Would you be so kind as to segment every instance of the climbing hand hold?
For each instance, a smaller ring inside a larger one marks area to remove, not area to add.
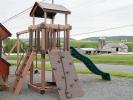
[[[73,65],[73,62],[70,62],[69,65]]]
[[[61,63],[60,59],[59,61],[58,59],[57,63]]]
[[[57,69],[53,67],[52,69],[55,70]]]
[[[79,81],[77,80],[79,79],[74,79],[75,82]]]

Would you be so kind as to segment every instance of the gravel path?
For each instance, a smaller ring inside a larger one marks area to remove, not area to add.
[[[113,76],[112,81],[105,81],[100,79],[102,78],[94,75],[88,75],[90,74],[85,75],[82,75],[80,74],[78,75],[81,82],[82,87],[84,91],[84,96],[82,97],[70,99],[71,100],[133,100],[133,79],[127,78],[118,78],[114,77]],[[28,81],[25,81],[24,84],[24,86],[22,90],[20,95],[18,97],[12,96],[14,95],[10,92],[0,92],[0,100],[59,100],[57,94],[48,94],[42,95],[35,92],[29,89],[28,89],[27,85]],[[9,79],[9,84],[11,85],[14,79],[15,78],[10,76]],[[49,72],[47,72],[47,80],[50,80],[50,77],[51,73]],[[36,74],[36,81],[39,80],[39,74]]]

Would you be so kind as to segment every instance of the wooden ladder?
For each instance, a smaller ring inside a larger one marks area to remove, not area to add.
[[[36,51],[36,50],[31,51],[33,52],[28,52],[24,58],[24,59],[21,65],[17,68],[16,73],[16,78],[13,84],[13,85],[12,89],[15,95],[18,95],[20,91],[21,90],[25,79],[32,65],[37,52]]]

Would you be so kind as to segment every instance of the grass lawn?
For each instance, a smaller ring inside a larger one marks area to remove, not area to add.
[[[111,64],[126,65],[133,65],[133,55],[85,55],[88,57],[95,63],[100,64]],[[16,56],[14,55],[11,56],[7,59],[12,60],[16,60]],[[74,62],[79,63],[80,63],[80,61],[76,59],[74,59]],[[37,58],[38,58],[38,59],[39,61],[41,57],[39,54]],[[48,61],[48,56],[46,56],[46,60]]]
[[[99,64],[97,63],[108,64],[114,64],[129,65],[133,65],[133,55],[85,55],[90,58],[93,62]],[[128,77],[133,78],[133,73],[123,72],[114,71],[111,70],[107,72],[109,73],[113,76],[124,77]],[[86,68],[78,68],[80,67],[76,68],[77,73],[83,74],[87,74],[92,73]],[[49,71],[51,71],[51,68],[50,64],[47,64],[46,66],[46,70]],[[14,56],[10,56],[9,59],[10,60],[16,60],[16,56],[12,55]],[[74,59],[74,62],[76,62],[80,63],[80,61],[76,59]],[[39,61],[41,57],[39,56],[41,55],[38,55],[38,59]],[[46,60],[48,61],[48,56],[46,56]],[[12,63],[10,64],[14,65],[17,63]]]
[[[87,57],[88,57],[95,63],[109,64],[113,64],[124,65],[133,65],[133,55],[87,55]]]

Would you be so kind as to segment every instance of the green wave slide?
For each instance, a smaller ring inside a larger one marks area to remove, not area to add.
[[[83,62],[90,71],[97,75],[101,75],[101,76],[103,80],[109,80],[107,81],[111,80],[110,74],[108,73],[103,72],[97,68],[95,64],[87,57],[79,53],[74,47],[70,47],[71,53],[72,56],[77,59]]]

